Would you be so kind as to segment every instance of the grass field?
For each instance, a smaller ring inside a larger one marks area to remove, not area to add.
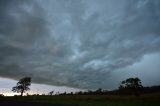
[[[140,97],[130,96],[123,96],[99,95],[68,95],[50,96],[36,96],[18,97],[6,97],[2,99],[4,99],[11,100],[33,102],[47,103],[56,104],[69,104],[83,106],[160,106],[160,93],[154,93],[156,94],[141,95]]]

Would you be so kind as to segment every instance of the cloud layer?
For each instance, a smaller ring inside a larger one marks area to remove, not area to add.
[[[160,0],[124,0],[120,1],[114,0],[48,0],[26,0],[28,1],[20,0],[12,0],[14,1],[1,0],[0,5],[0,76],[9,78],[18,79],[24,76],[31,76],[34,82],[55,85],[63,85],[81,88],[94,88],[101,87],[106,88],[110,84],[106,84],[108,76],[114,71],[124,68],[142,60],[144,55],[160,52],[160,11]]]

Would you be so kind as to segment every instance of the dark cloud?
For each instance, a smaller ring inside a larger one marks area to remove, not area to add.
[[[106,88],[111,85],[107,83],[112,72],[124,68],[142,60],[144,55],[160,52],[160,33],[159,29],[160,25],[160,0],[141,0],[137,1],[133,0],[124,0],[120,1],[114,0],[81,0],[77,1],[71,0],[49,0],[45,1],[39,0],[12,0],[14,1],[1,0],[0,3],[0,56],[0,76],[17,79],[23,76],[31,76],[34,82],[55,85],[63,85],[82,88],[94,88],[101,87]]]

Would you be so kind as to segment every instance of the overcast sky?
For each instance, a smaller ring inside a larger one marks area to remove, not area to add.
[[[160,27],[160,0],[0,0],[0,77],[18,80],[23,77],[28,76],[32,78],[32,82],[41,84],[45,84],[57,86],[64,86],[85,89],[94,89],[98,88],[109,89],[117,88],[121,80],[130,77],[139,77],[144,85],[156,85],[160,84]],[[2,88],[6,84],[1,84]]]

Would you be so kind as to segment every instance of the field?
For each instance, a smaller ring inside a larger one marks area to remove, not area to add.
[[[14,97],[5,97],[1,98],[1,100],[14,101],[34,102],[39,103],[56,104],[64,104],[69,105],[86,106],[160,106],[160,93],[156,93],[152,94],[142,95],[140,97],[130,96],[124,96],[106,95],[66,95],[48,96],[30,96],[18,97],[20,96]]]

